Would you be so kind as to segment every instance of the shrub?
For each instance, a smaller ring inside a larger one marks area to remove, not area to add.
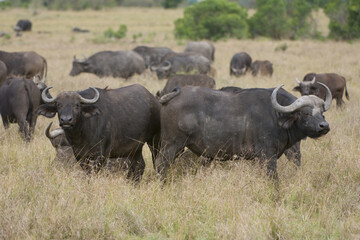
[[[120,39],[125,37],[127,32],[127,26],[123,24],[121,25],[120,25],[118,30],[115,33],[112,28],[108,28],[104,33],[104,37],[107,38],[111,38]]]
[[[162,6],[167,9],[170,8],[175,8],[184,0],[163,0],[161,3]]]
[[[195,40],[204,39],[218,40],[230,37],[240,38],[244,38],[248,36],[248,26],[246,21],[247,15],[246,11],[236,3],[223,0],[208,0],[186,7],[184,11],[184,18],[177,19],[175,22],[175,38],[183,38]]]
[[[330,32],[329,37],[335,39],[352,40],[350,39],[360,38],[360,2],[357,0],[342,1],[340,0],[332,0],[326,5],[325,12],[330,17],[330,22],[329,26]]]
[[[289,26],[288,19],[286,16],[286,8],[285,4],[283,0],[257,0],[256,3],[257,8],[257,12],[249,19],[250,32],[252,37],[260,36],[264,36],[276,39],[280,39],[286,37],[288,32]]]

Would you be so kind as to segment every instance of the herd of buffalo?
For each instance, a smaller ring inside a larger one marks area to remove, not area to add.
[[[216,72],[212,65],[216,50],[210,42],[188,42],[184,52],[177,53],[166,47],[139,46],[130,51],[102,51],[81,60],[74,56],[70,75],[75,76],[83,72],[93,73],[100,77],[110,76],[128,79],[135,74],[141,74],[146,71],[154,71],[159,79],[168,79],[165,87],[154,96],[144,87],[137,84],[115,89],[103,89],[91,87],[82,91],[64,91],[56,96],[52,96],[46,83],[47,73],[47,60],[35,52],[12,52],[0,51],[0,112],[5,129],[12,123],[18,123],[24,140],[31,141],[38,115],[52,118],[57,114],[60,127],[50,132],[51,123],[45,133],[57,151],[57,161],[72,165],[78,163],[87,172],[95,172],[107,167],[127,168],[128,178],[136,181],[140,180],[145,168],[142,149],[145,142],[149,146],[154,167],[163,179],[169,167],[187,148],[197,155],[210,159],[220,159],[224,160],[236,158],[257,159],[265,164],[269,176],[276,179],[277,160],[283,153],[299,167],[301,162],[300,142],[307,137],[317,138],[329,132],[330,126],[322,114],[330,108],[333,97],[339,107],[343,106],[343,93],[349,99],[345,78],[335,73],[307,74],[302,81],[297,80],[297,86],[293,89],[300,92],[302,96],[297,98],[279,86],[273,89],[258,88],[244,89],[230,86],[216,90],[214,76]],[[235,53],[229,64],[230,74],[238,78],[250,71],[255,76],[259,75],[272,77],[274,65],[269,61],[252,60],[251,56],[245,52]]]

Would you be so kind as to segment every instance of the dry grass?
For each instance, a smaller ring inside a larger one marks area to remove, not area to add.
[[[0,130],[0,238],[5,239],[217,239],[360,239],[360,144],[360,112],[359,108],[360,80],[360,43],[306,41],[230,40],[216,43],[215,67],[217,71],[217,87],[232,85],[243,87],[272,87],[282,84],[290,91],[295,85],[295,77],[301,78],[308,72],[336,72],[346,77],[351,101],[346,101],[346,108],[341,111],[334,107],[325,114],[332,130],[319,140],[308,139],[302,142],[303,165],[298,170],[283,157],[279,161],[280,186],[278,192],[267,179],[262,168],[256,164],[246,161],[215,163],[206,168],[199,168],[196,173],[177,176],[173,182],[163,187],[155,176],[148,149],[144,150],[147,165],[143,181],[137,187],[126,181],[122,175],[108,176],[103,174],[88,176],[76,169],[69,171],[53,167],[54,150],[44,134],[49,119],[39,118],[34,141],[26,145],[19,136],[17,125],[13,125],[8,131]],[[128,81],[110,78],[98,79],[95,75],[83,74],[74,78],[69,76],[73,55],[90,55],[101,50],[117,50],[130,49],[141,44],[167,46],[179,52],[185,48],[172,37],[173,20],[183,14],[180,10],[144,9],[129,8],[98,11],[70,12],[41,11],[39,15],[33,16],[30,10],[7,10],[0,13],[0,29],[8,32],[19,18],[30,18],[33,22],[33,32],[24,34],[21,38],[0,39],[1,49],[8,51],[35,51],[47,58],[49,69],[48,78],[54,95],[64,90],[80,90],[90,86],[115,88],[139,82],[154,93],[165,85],[149,74],[134,77]],[[230,58],[237,51],[247,51],[255,59],[268,59],[274,63],[275,72],[272,78],[254,78],[248,75],[240,79],[231,78],[228,72]],[[116,29],[121,24],[127,24],[129,31],[127,39],[116,42],[95,44],[92,40],[110,26]],[[91,34],[75,34],[70,31],[73,26],[91,29]],[[288,44],[286,52],[274,52],[275,47],[284,42]],[[144,37],[132,44],[132,34],[141,32]]]

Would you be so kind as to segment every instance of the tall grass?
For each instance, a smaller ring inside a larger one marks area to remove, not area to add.
[[[39,117],[34,140],[26,145],[20,136],[16,125],[11,126],[9,130],[0,129],[0,238],[5,239],[327,239],[358,239],[360,235],[360,108],[360,67],[360,43],[305,41],[284,41],[288,47],[285,52],[274,52],[275,48],[283,42],[259,39],[255,40],[230,40],[215,43],[216,50],[214,67],[217,71],[217,88],[230,85],[245,87],[272,87],[284,84],[289,92],[295,85],[295,77],[302,78],[307,72],[336,72],[346,77],[350,99],[343,110],[336,109],[335,104],[325,115],[332,129],[327,135],[317,140],[309,139],[302,142],[302,166],[298,169],[284,157],[280,158],[278,170],[281,184],[277,190],[269,180],[262,167],[250,161],[214,162],[209,166],[175,175],[172,181],[164,186],[157,178],[152,166],[150,152],[145,148],[146,169],[142,182],[137,185],[127,181],[123,174],[107,175],[102,173],[89,176],[76,168],[68,170],[53,166],[55,152],[43,132],[50,121],[58,121]],[[129,50],[142,43],[140,38],[133,44],[131,36],[140,32],[144,36],[156,31],[156,35],[146,45],[165,46],[181,52],[185,46],[178,45],[172,34],[173,20],[181,16],[181,10],[117,8],[100,11],[71,12],[43,11],[33,17],[31,11],[17,9],[2,11],[0,15],[0,30],[9,31],[19,18],[30,18],[33,22],[33,31],[20,37],[13,36],[9,39],[0,39],[1,49],[8,51],[26,51],[33,50],[44,56],[48,62],[48,85],[55,87],[51,90],[53,95],[65,90],[81,90],[90,86],[115,88],[137,83],[142,84],[153,93],[165,86],[165,81],[158,81],[150,72],[127,81],[109,77],[100,79],[90,74],[82,74],[76,77],[69,77],[73,56],[89,55],[102,50]],[[233,78],[229,76],[229,63],[233,53],[246,50],[254,59],[273,61],[275,71],[272,78],[252,77]],[[109,27],[115,28],[121,24],[128,25],[128,38],[113,42],[96,44],[91,40]],[[86,28],[92,32],[85,34],[75,34],[70,31],[75,26]]]

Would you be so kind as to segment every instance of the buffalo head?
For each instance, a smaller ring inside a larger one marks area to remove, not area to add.
[[[76,127],[82,117],[89,117],[100,114],[100,111],[97,106],[93,105],[98,101],[100,95],[97,89],[91,88],[95,93],[95,97],[92,99],[87,99],[83,97],[78,93],[73,91],[68,91],[60,93],[56,98],[49,98],[47,94],[48,90],[52,87],[47,87],[42,93],[42,99],[46,104],[40,106],[37,110],[37,114],[44,115],[45,117],[52,118],[58,113],[58,117],[60,125],[63,129],[71,129]]]
[[[72,69],[69,75],[71,76],[75,76],[78,75],[83,72],[88,72],[90,68],[90,66],[89,62],[88,62],[86,57],[85,56],[83,60],[76,59],[76,57],[75,55],[72,64]]]
[[[158,79],[161,80],[170,76],[170,72],[172,64],[168,61],[167,60],[163,62],[162,62],[159,67],[151,67],[152,72],[153,71],[156,71]]]
[[[315,84],[316,82],[315,76],[314,76],[311,81],[304,81],[300,82],[297,78],[296,81],[298,84],[299,85],[292,89],[295,91],[296,91],[300,92],[302,96],[307,95],[318,95],[319,93],[319,87]]]
[[[312,138],[316,138],[321,136],[325,134],[330,131],[329,124],[325,120],[323,113],[329,109],[331,105],[332,96],[330,91],[324,84],[320,83],[319,84],[323,85],[327,92],[326,95],[326,100],[324,101],[316,96],[312,95],[308,96],[303,96],[297,99],[291,104],[288,106],[283,106],[278,103],[277,98],[277,92],[282,86],[277,87],[273,92],[271,96],[271,102],[273,107],[277,112],[284,113],[283,116],[279,116],[279,125],[285,128],[290,128],[294,126],[302,132],[308,136]]]

